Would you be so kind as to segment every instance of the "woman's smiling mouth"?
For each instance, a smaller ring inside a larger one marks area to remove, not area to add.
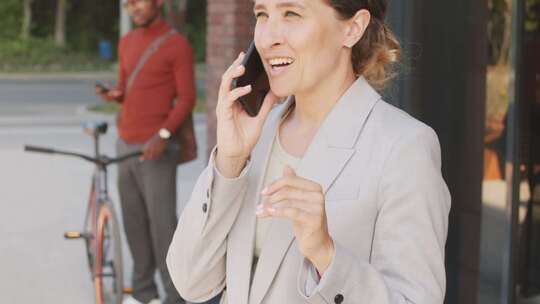
[[[270,72],[271,76],[277,76],[283,73],[289,66],[293,64],[295,60],[293,58],[289,57],[274,57],[267,60],[267,61],[270,66]]]

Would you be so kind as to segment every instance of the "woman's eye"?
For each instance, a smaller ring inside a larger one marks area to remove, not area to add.
[[[261,17],[265,17],[266,15],[266,14],[262,12],[257,12],[259,13],[255,13],[256,20],[257,19]]]
[[[285,17],[299,17],[300,15],[294,12],[290,11],[286,11],[285,13]]]

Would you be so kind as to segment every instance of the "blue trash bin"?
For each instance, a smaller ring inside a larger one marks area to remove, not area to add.
[[[108,60],[112,60],[113,56],[113,52],[112,45],[111,41],[107,40],[100,40],[99,45],[99,55],[101,59]]]

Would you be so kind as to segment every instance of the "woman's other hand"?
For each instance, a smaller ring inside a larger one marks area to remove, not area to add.
[[[317,269],[320,275],[324,273],[332,261],[335,251],[333,241],[328,232],[327,219],[325,209],[325,199],[322,187],[317,183],[297,176],[291,167],[286,166],[284,170],[284,176],[264,189],[262,193],[264,197],[263,204],[259,205],[257,211],[257,216],[262,218],[267,217],[278,217],[290,219],[293,223],[294,233],[302,253]]]
[[[250,117],[243,109],[237,101],[237,99],[251,92],[251,86],[242,87],[231,89],[233,79],[237,78],[244,74],[246,68],[241,64],[244,57],[244,53],[240,53],[238,57],[222,76],[222,80],[219,91],[219,96],[216,109],[217,125],[217,144],[218,150],[216,158],[216,164],[220,173],[229,178],[236,177],[239,175],[251,153],[259,138],[262,130],[263,125],[273,105],[279,99],[270,91],[266,96],[259,114],[255,117]]]

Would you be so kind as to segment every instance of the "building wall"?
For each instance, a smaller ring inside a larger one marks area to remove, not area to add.
[[[207,41],[207,74],[206,78],[207,100],[208,136],[208,153],[214,147],[216,142],[215,133],[216,128],[215,109],[218,98],[218,91],[221,81],[221,76],[242,50],[246,50],[253,36],[254,19],[252,11],[252,0],[208,0],[207,8],[208,12],[207,20],[208,24]]]

